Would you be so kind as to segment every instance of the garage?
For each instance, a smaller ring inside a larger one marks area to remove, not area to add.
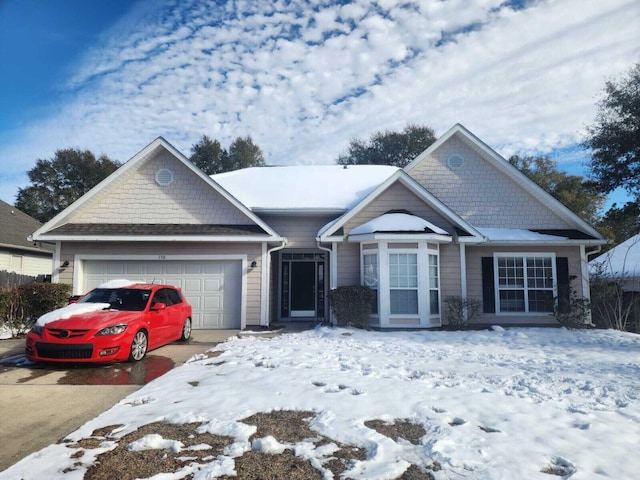
[[[240,329],[242,325],[242,260],[94,260],[82,260],[82,285],[85,292],[109,280],[118,279],[175,285],[181,288],[186,298],[193,308],[193,329]]]

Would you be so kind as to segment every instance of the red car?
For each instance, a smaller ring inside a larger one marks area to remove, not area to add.
[[[148,351],[178,340],[186,341],[190,338],[192,326],[192,309],[178,288],[167,285],[134,283],[114,288],[108,283],[89,292],[75,303],[41,316],[28,333],[26,340],[26,357],[32,361],[63,362],[99,362],[140,361]]]

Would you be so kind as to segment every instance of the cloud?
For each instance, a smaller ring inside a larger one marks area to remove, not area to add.
[[[50,158],[57,147],[78,146],[123,161],[161,134],[187,155],[203,133],[227,143],[237,136],[251,134],[271,164],[332,163],[352,137],[366,137],[375,130],[403,128],[408,122],[430,125],[440,134],[459,121],[503,154],[548,152],[577,144],[584,126],[594,120],[596,96],[607,78],[622,75],[640,56],[637,26],[640,22],[640,7],[635,0],[582,0],[515,2],[514,8],[501,0],[424,2],[358,0],[345,5],[324,1],[310,5],[306,2],[184,2],[144,3],[104,36],[104,42],[90,50],[69,82],[68,95],[55,114],[19,131],[14,139],[0,143],[0,156],[12,152],[8,173],[15,175],[31,168],[36,158]]]

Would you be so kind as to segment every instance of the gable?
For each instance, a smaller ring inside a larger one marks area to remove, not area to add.
[[[249,224],[253,222],[236,207],[164,148],[158,148],[156,152],[137,164],[125,175],[106,186],[67,218],[67,222],[79,224],[88,223],[123,224]],[[171,176],[167,172],[173,175],[172,181],[166,185],[162,185],[162,175],[166,174],[165,180]],[[160,176],[160,184],[156,179],[156,175]]]
[[[344,224],[344,231],[347,235],[354,228],[381,216],[390,211],[402,209],[408,211],[417,216],[445,230],[450,234],[454,234],[454,226],[403,184],[399,182],[395,182]]]
[[[556,229],[570,228],[574,225],[561,217],[518,182],[497,167],[463,135],[457,133],[425,157],[408,172],[414,179],[466,220],[478,227],[520,228],[525,229],[541,228]]]

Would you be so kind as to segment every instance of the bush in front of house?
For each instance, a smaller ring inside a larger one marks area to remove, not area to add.
[[[447,296],[444,301],[443,319],[447,321],[448,325],[455,326],[466,326],[480,315],[482,304],[480,300],[473,298],[468,298],[464,299],[459,296]]]
[[[6,285],[0,288],[0,320],[11,330],[13,337],[26,333],[37,319],[46,313],[66,305],[72,287],[67,284],[58,284],[34,282],[29,284],[17,285]]]
[[[375,298],[375,292],[368,288],[363,286],[341,286],[329,291],[329,297],[330,307],[336,318],[339,326],[352,326],[360,328],[367,328],[372,308],[372,303]]]

